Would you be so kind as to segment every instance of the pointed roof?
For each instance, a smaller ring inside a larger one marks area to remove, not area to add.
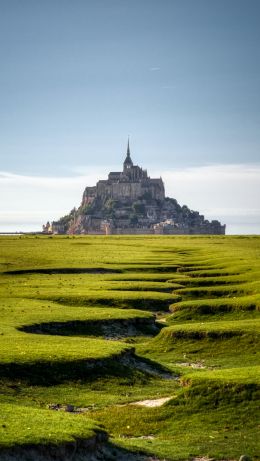
[[[129,142],[129,138],[128,136],[127,151],[126,157],[124,162],[124,166],[133,166],[133,164],[130,154],[130,147]]]
[[[129,140],[129,136],[128,138],[127,151],[127,156],[130,157],[130,151]]]

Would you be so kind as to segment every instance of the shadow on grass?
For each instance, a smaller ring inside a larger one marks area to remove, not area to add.
[[[95,274],[120,273],[122,273],[122,270],[118,269],[107,268],[101,267],[93,268],[89,267],[91,268],[46,268],[32,269],[28,269],[9,271],[4,272],[4,275],[15,275],[38,274],[45,274],[49,275],[56,274],[80,274],[84,273]]]
[[[122,296],[115,297],[112,289],[109,294],[111,296],[104,296],[98,293],[98,292],[93,295],[80,296],[41,296],[41,299],[53,301],[63,305],[65,304],[71,306],[83,306],[108,307],[114,307],[130,309],[135,309],[151,311],[164,311],[168,312],[170,304],[181,301],[183,297],[174,294],[164,298],[148,297],[146,298],[142,296],[142,292],[140,292],[138,297],[127,296],[124,292]],[[115,293],[120,293],[119,291],[115,291]]]
[[[147,461],[151,460],[151,455],[149,455],[143,451],[133,451],[125,449],[107,441],[108,437],[105,432],[99,431],[96,435],[88,439],[75,438],[73,442],[61,443],[57,445],[51,444],[41,444],[35,445],[31,444],[19,445],[7,448],[0,449],[1,461],[52,461],[60,459],[64,461],[78,460],[83,461],[119,461]]]
[[[162,265],[152,265],[154,263],[146,263],[146,265],[145,266],[141,266],[139,262],[135,264],[137,265],[133,264],[130,266],[124,268],[124,272],[132,272],[134,268],[135,272],[139,271],[142,273],[170,273],[177,272],[181,266],[179,265],[166,265],[168,264]],[[152,264],[151,265],[147,265],[150,264]]]
[[[92,382],[101,377],[113,377],[127,379],[129,386],[138,383],[147,383],[149,379],[153,378],[176,379],[168,370],[156,362],[138,357],[134,355],[134,348],[127,351],[116,356],[102,359],[87,359],[60,361],[41,361],[25,363],[14,363],[0,364],[0,377],[4,379],[11,379],[14,383],[22,381],[25,385],[33,385],[50,386],[60,384],[64,382]]]
[[[27,325],[18,328],[18,330],[28,333],[43,334],[66,336],[101,336],[107,339],[117,339],[140,335],[146,335],[153,336],[159,333],[161,326],[156,326],[154,318],[132,318],[128,319],[106,319],[91,321],[85,321],[79,320],[63,322],[49,322],[37,324]]]

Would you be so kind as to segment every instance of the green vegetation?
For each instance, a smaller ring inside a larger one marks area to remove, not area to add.
[[[1,419],[4,423],[1,428],[1,446],[4,448],[16,445],[24,445],[41,444],[45,445],[72,442],[79,437],[88,439],[94,436],[96,431],[101,431],[100,427],[92,420],[61,412],[51,412],[47,410],[41,410],[24,406],[15,406],[8,404],[0,404]]]
[[[245,453],[256,461],[260,450],[257,436],[260,378],[259,366],[260,334],[260,237],[184,236],[32,236],[0,237],[0,419],[0,451],[23,450],[32,447],[64,447],[90,441],[105,431],[111,438],[113,445],[132,453],[133,459],[141,452],[149,456],[170,460],[190,460],[196,457],[235,460]],[[169,401],[160,407],[141,407],[135,402],[169,397]],[[118,455],[110,453],[102,459],[119,459]],[[50,451],[57,458],[58,452]]]

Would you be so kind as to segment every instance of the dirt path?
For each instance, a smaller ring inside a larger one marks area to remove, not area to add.
[[[147,407],[151,408],[163,406],[162,405],[167,402],[173,398],[171,395],[170,397],[166,397],[157,399],[146,400],[134,402],[130,403],[130,405],[135,405]]]

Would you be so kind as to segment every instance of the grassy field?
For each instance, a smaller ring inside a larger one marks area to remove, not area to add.
[[[106,444],[106,433],[110,441],[100,460],[127,459],[191,460],[197,458],[223,460],[235,460],[245,453],[255,461],[260,458],[259,439],[259,399],[260,377],[259,367],[260,333],[260,238],[252,236],[32,236],[0,236],[0,459],[21,460],[67,459],[82,460],[100,439]],[[139,405],[140,401],[161,399],[168,396],[168,401],[161,406],[151,407]],[[85,456],[80,450],[85,443]]]

